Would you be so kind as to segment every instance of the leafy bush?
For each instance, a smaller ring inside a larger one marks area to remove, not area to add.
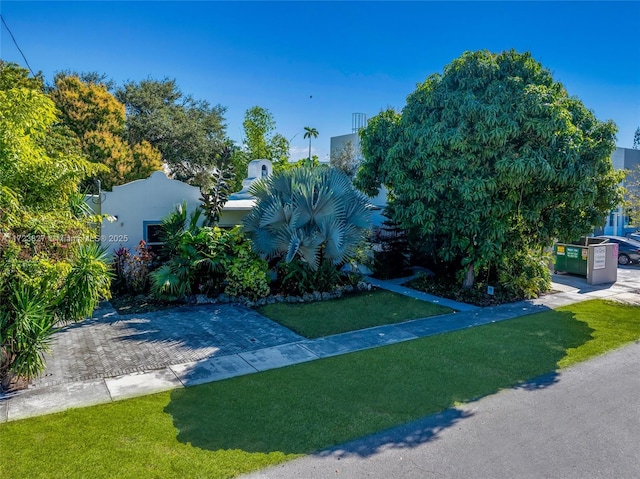
[[[520,251],[504,259],[499,268],[498,274],[499,282],[508,292],[514,295],[530,299],[536,297],[542,292],[548,291],[551,286],[551,273],[548,266],[550,262],[550,256],[545,253],[537,253],[533,251],[525,249],[521,249]]]
[[[484,281],[476,281],[472,288],[463,288],[456,277],[455,273],[448,275],[438,275],[434,276],[420,275],[415,279],[409,282],[408,286],[414,289],[426,292],[433,295],[483,307],[507,303],[522,299],[522,296],[517,296],[508,292],[501,285]],[[487,286],[494,286],[494,294],[490,296],[487,292]]]
[[[90,316],[100,299],[110,297],[110,286],[111,276],[104,251],[96,244],[92,243],[68,246],[70,257],[66,260],[54,261],[42,251],[30,258],[29,251],[16,242],[8,241],[0,251],[0,296],[2,300],[0,304],[0,379],[5,388],[14,377],[32,377],[41,372],[45,366],[43,355],[47,350],[49,338],[59,324],[81,320]]]
[[[259,258],[252,250],[250,242],[243,235],[241,229],[237,227],[227,233],[227,249],[224,253],[224,258],[222,262],[225,272],[225,293],[232,296],[245,296],[252,300],[267,296],[270,292],[269,285],[268,266],[267,262]]]
[[[163,237],[169,242],[165,246],[164,250],[169,259],[151,274],[151,291],[158,299],[173,301],[198,294],[216,295],[223,292],[233,296],[245,296],[253,300],[269,294],[267,263],[254,253],[239,226],[229,231],[214,227],[197,227],[198,214],[193,214],[188,223],[184,204],[162,221]]]
[[[317,269],[311,268],[309,264],[297,259],[295,259],[290,262],[281,261],[278,265],[279,290],[282,294],[296,296],[316,291],[321,292],[329,292],[335,289],[342,282],[340,273],[336,267],[328,261],[323,261]]]
[[[163,245],[160,251],[159,259],[165,261],[178,254],[178,248],[183,239],[183,236],[195,236],[199,229],[198,223],[202,214],[202,210],[198,208],[188,215],[187,210],[187,202],[183,201],[182,203],[176,206],[175,210],[162,219],[162,223],[160,231],[160,235]]]
[[[71,265],[71,269],[65,279],[61,291],[61,299],[60,304],[63,308],[61,316],[67,320],[76,321],[89,317],[101,298],[110,298],[110,284],[112,276],[108,264],[106,251],[97,243],[87,243],[79,246],[76,260]]]
[[[164,300],[173,301],[202,292],[210,293],[216,290],[220,282],[221,277],[218,273],[222,270],[220,259],[211,249],[207,240],[209,228],[203,228],[195,235],[188,231],[180,237],[180,242],[175,247],[173,255],[165,264],[161,266],[150,275],[152,285],[151,290],[156,297]]]
[[[135,294],[140,294],[146,292],[149,286],[149,275],[152,268],[155,256],[152,251],[148,248],[144,240],[141,240],[139,244],[135,247],[135,254],[131,254],[130,250],[123,246],[114,252],[113,265],[115,273],[115,279],[113,283],[114,289],[121,292]]]

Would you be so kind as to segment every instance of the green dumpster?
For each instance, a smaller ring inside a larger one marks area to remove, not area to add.
[[[555,272],[564,272],[586,276],[587,276],[588,252],[588,246],[575,245],[558,243],[554,247],[554,251],[555,263],[554,268]]]

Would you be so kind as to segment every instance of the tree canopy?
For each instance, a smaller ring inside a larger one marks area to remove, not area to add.
[[[161,152],[162,159],[174,178],[207,189],[210,185],[206,182],[210,179],[209,170],[216,167],[216,158],[220,157],[223,150],[229,143],[226,137],[224,118],[225,108],[219,105],[211,106],[207,101],[199,101],[190,96],[182,93],[174,80],[166,79],[159,81],[149,79],[139,82],[129,82],[116,91],[116,98],[126,106],[126,125],[125,136],[132,145],[146,141]]]
[[[243,124],[245,138],[244,143],[249,160],[266,159],[274,163],[283,161],[288,161],[289,143],[281,134],[275,133],[276,127],[276,122],[269,110],[258,106],[254,106],[245,112],[245,118]]]
[[[389,190],[395,218],[402,226],[419,234],[433,245],[434,257],[455,266],[459,278],[469,287],[480,270],[498,270],[515,261],[532,261],[529,252],[540,252],[555,239],[571,240],[591,231],[621,198],[617,185],[621,178],[613,169],[610,156],[615,147],[616,127],[612,121],[601,122],[577,98],[569,96],[564,87],[528,53],[518,53],[512,50],[497,54],[486,51],[467,52],[446,66],[443,73],[431,75],[411,93],[401,114],[388,110],[373,118],[361,135],[361,146],[365,159],[358,174],[358,185],[370,195],[383,183]]]
[[[273,163],[274,171],[279,171],[287,167],[289,159],[289,142],[284,136],[276,132],[276,123],[272,114],[269,110],[259,106],[254,106],[246,110],[243,124],[244,136],[242,145],[233,153],[233,161],[236,174],[234,185],[234,190],[239,190],[246,173],[249,162],[258,159],[267,159]]]
[[[74,142],[69,130],[59,127],[54,102],[43,93],[41,83],[36,79],[32,82],[19,81],[12,84],[11,79],[28,77],[15,66],[0,69],[0,380],[4,387],[13,376],[34,376],[44,368],[43,353],[46,349],[48,339],[57,325],[63,322],[80,320],[90,315],[101,297],[108,297],[110,276],[103,254],[93,242],[92,217],[87,214],[79,186],[84,179],[100,173],[105,167],[86,160]]]
[[[95,83],[91,80],[83,81],[77,76],[68,76],[64,74],[57,74],[55,80],[55,85],[51,90],[50,95],[58,108],[63,125],[69,128],[77,137],[81,150],[91,161],[105,165],[110,169],[98,176],[104,189],[108,189],[138,179],[146,178],[154,171],[163,169],[160,152],[144,139],[136,143],[130,143],[124,138],[125,128],[125,107],[107,90],[107,86],[101,83]]]

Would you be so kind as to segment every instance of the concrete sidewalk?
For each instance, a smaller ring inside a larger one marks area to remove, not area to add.
[[[553,293],[534,300],[484,308],[480,308],[435,297],[403,287],[394,282],[372,281],[378,287],[459,309],[455,313],[366,329],[312,340],[306,339],[249,309],[236,305],[211,305],[154,312],[142,315],[120,316],[108,306],[98,310],[92,319],[72,325],[56,333],[52,356],[47,358],[47,370],[25,390],[0,396],[0,422],[57,412],[70,408],[88,406],[277,368],[509,319],[594,298],[608,298],[626,302],[640,303],[640,269],[619,269],[619,281],[613,285],[589,286],[583,278],[566,275],[554,275]]]

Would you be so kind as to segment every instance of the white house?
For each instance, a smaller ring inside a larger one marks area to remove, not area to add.
[[[142,240],[151,245],[160,243],[158,233],[162,218],[174,210],[176,206],[186,202],[189,214],[201,205],[199,187],[192,186],[177,180],[169,179],[163,171],[156,171],[149,178],[134,181],[120,186],[115,186],[111,192],[103,192],[99,198],[93,197],[88,200],[94,211],[113,216],[113,221],[103,220],[100,237],[102,246],[113,252],[122,246],[132,249]],[[267,160],[254,160],[248,164],[248,176],[242,183],[242,190],[230,196],[222,211],[219,223],[219,227],[230,227],[238,225],[255,204],[255,199],[247,192],[252,183],[273,173],[271,162]]]

